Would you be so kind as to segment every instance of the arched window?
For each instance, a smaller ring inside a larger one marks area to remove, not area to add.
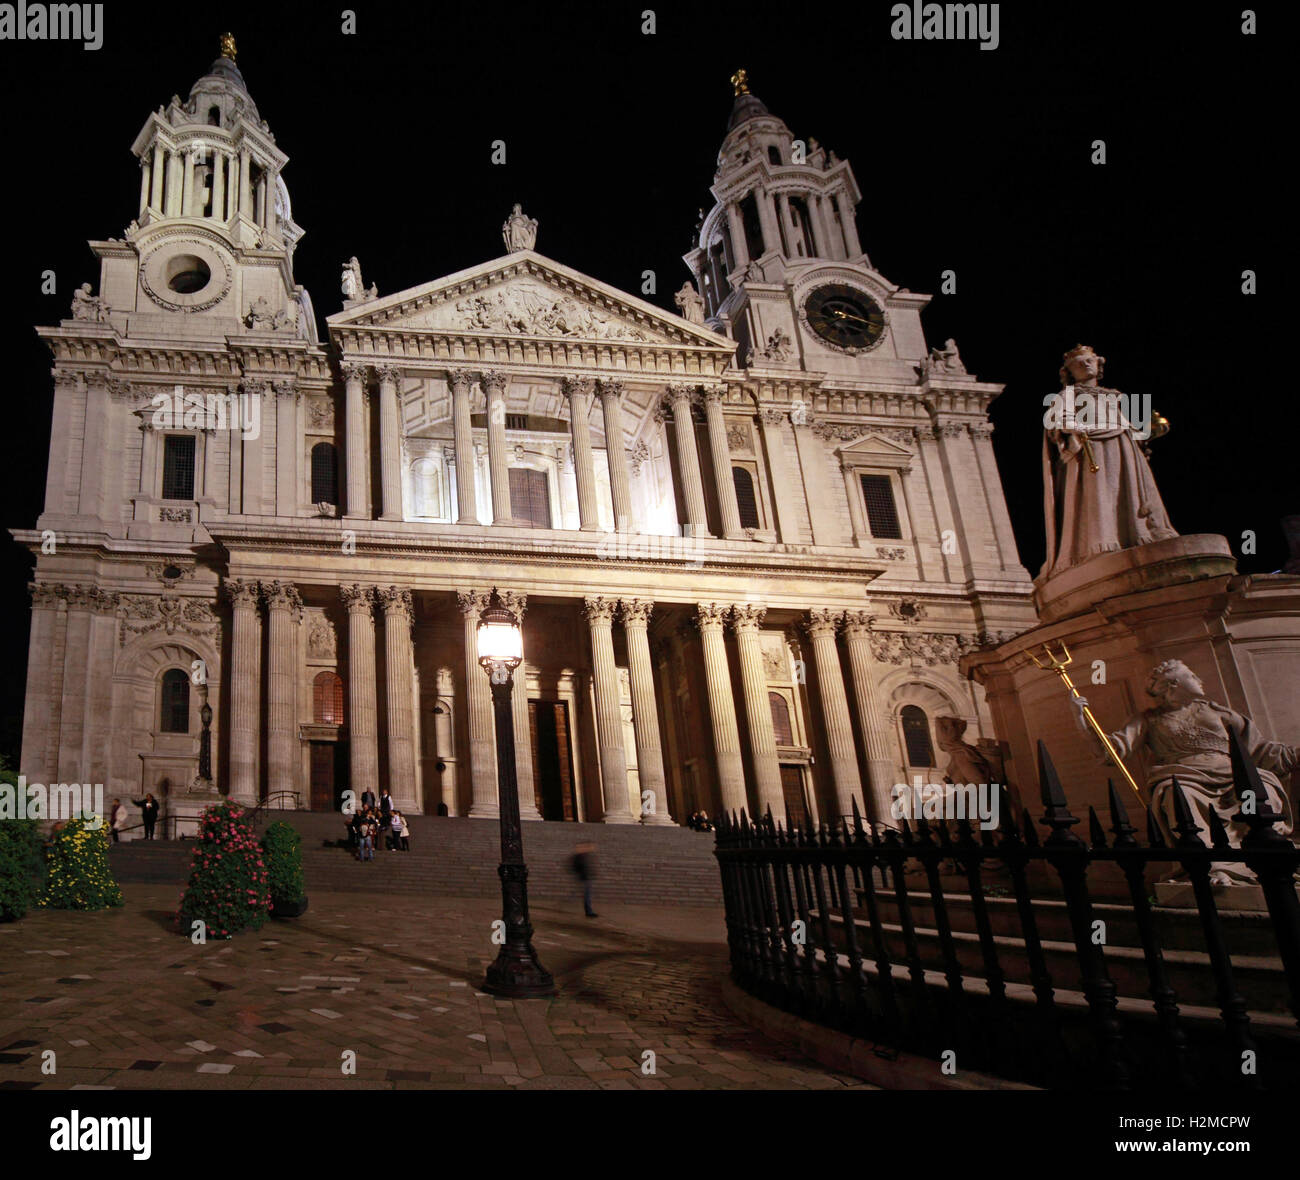
[[[776,744],[782,745],[794,745],[794,740],[790,712],[788,703],[783,695],[777,692],[769,692],[769,701]]]
[[[748,469],[741,466],[733,466],[732,473],[741,525],[744,528],[760,529],[761,525],[753,478]]]
[[[929,767],[934,765],[934,755],[927,715],[919,706],[907,705],[901,710],[901,718],[908,765],[916,767]]]
[[[768,154],[770,162],[774,165],[780,166],[782,162],[779,149],[774,145],[768,146]]]
[[[314,445],[311,452],[311,503],[316,504],[324,503],[332,505],[337,505],[337,454],[335,446],[328,442],[321,442]]]
[[[163,673],[161,685],[160,719],[159,728],[162,733],[188,733],[190,729],[190,710],[189,706],[190,686],[190,677],[187,671],[174,668]]]
[[[315,724],[338,725],[343,724],[343,685],[341,677],[333,671],[322,671],[313,680],[313,719]]]

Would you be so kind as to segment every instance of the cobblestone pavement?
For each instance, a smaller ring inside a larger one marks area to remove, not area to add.
[[[312,895],[308,914],[295,921],[268,921],[261,931],[198,947],[172,930],[178,889],[127,884],[122,911],[90,914],[34,911],[21,921],[0,926],[0,1088],[270,1088],[675,1089],[872,1087],[851,1076],[836,1074],[739,1023],[722,1004],[720,983],[728,967],[721,911],[607,905],[597,920],[584,919],[580,906],[532,905],[538,958],[556,978],[560,995],[550,1000],[504,1001],[478,991],[486,965],[496,954],[489,935],[498,904],[470,899],[427,900],[330,894]],[[55,1050],[57,1074],[41,1074],[44,1050]],[[342,1073],[343,1053],[355,1052],[355,1075]],[[647,1050],[654,1054],[654,1073],[642,1072]]]

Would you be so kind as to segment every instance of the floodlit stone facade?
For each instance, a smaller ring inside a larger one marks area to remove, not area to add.
[[[105,782],[109,796],[182,795],[196,776],[202,700],[213,706],[213,777],[229,796],[336,808],[343,790],[388,787],[402,809],[496,816],[495,740],[487,679],[475,662],[474,625],[493,588],[523,613],[525,664],[516,677],[514,721],[522,810],[531,818],[667,823],[726,807],[826,820],[859,807],[885,819],[893,783],[937,776],[936,716],[966,719],[968,740],[995,738],[981,690],[957,671],[963,652],[1034,624],[1030,581],[1018,558],[992,448],[986,409],[1002,388],[968,374],[953,343],[928,349],[919,317],[929,298],[895,286],[873,269],[853,222],[860,193],[850,164],[792,136],[739,79],[713,191],[674,314],[537,253],[538,225],[517,208],[503,227],[504,256],[390,296],[365,286],[355,258],[344,267],[342,305],[319,340],[311,302],[292,274],[299,236],[282,174],[287,164],[228,50],[189,94],[152,114],[133,145],[142,166],[138,217],[122,238],[91,243],[102,265],[97,295],[83,287],[68,320],[40,331],[54,355],[54,418],[45,509],[35,527],[14,532],[37,553],[21,772],[32,781]]]

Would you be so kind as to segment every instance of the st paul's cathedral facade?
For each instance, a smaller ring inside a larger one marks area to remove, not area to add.
[[[919,319],[928,300],[874,271],[854,225],[860,192],[849,162],[791,134],[738,77],[712,194],[673,313],[536,252],[537,226],[517,205],[503,226],[504,255],[411,289],[380,297],[351,259],[324,341],[292,263],[299,236],[282,174],[287,161],[254,104],[229,45],[188,95],[151,114],[132,146],[141,168],[138,216],[122,237],[93,242],[101,279],[77,292],[70,319],[39,331],[53,354],[53,428],[43,514],[13,534],[36,553],[21,769],[29,783],[102,782],[108,795],[182,797],[197,774],[203,705],[211,706],[213,779],[233,799],[336,809],[345,791],[388,786],[399,808],[433,814],[496,817],[495,733],[487,679],[476,663],[474,628],[493,590],[522,614],[524,663],[514,681],[520,800],[526,818],[664,824],[741,807],[805,824],[861,811],[887,822],[893,784],[936,779],[946,738],[997,747],[983,690],[958,673],[962,654],[1036,622],[994,458],[987,408],[1002,388],[967,373],[953,342],[929,348]]]

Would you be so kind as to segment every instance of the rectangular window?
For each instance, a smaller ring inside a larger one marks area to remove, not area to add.
[[[167,435],[164,439],[162,499],[177,500],[194,500],[196,438],[192,435]]]
[[[863,474],[860,478],[867,513],[869,529],[873,538],[886,539],[902,539],[902,533],[896,507],[890,477],[886,475]]]
[[[521,414],[507,414],[505,420],[506,428],[512,430],[528,430],[528,416]]]
[[[511,514],[516,524],[522,526],[548,529],[552,528],[547,476],[545,472],[521,468],[513,468],[508,471],[511,503]]]

